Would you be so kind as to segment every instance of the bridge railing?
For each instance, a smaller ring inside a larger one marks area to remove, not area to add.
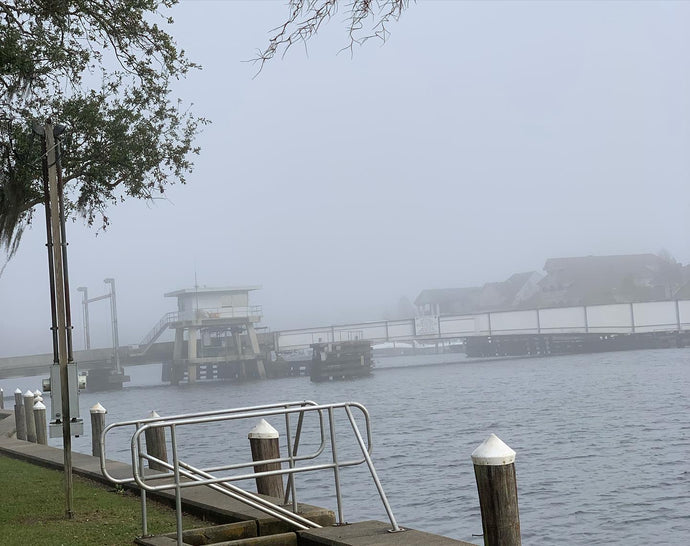
[[[391,321],[378,321],[274,332],[277,350],[291,350],[307,347],[313,343],[346,341],[354,338],[379,342],[409,340],[428,341],[479,336],[596,333],[603,334],[627,334],[690,330],[690,300],[668,300],[664,301],[642,302],[486,312],[462,315],[425,316],[405,320]]]
[[[192,309],[180,312],[175,320],[184,321],[211,319],[242,318],[258,317],[262,316],[262,308],[259,304],[254,306],[221,307]]]

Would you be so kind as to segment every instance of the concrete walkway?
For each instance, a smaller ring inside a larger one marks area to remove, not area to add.
[[[369,521],[341,526],[333,526],[335,519],[333,511],[306,504],[298,503],[298,513],[308,519],[323,526],[323,528],[296,532],[285,523],[269,516],[262,512],[207,487],[191,487],[182,490],[182,504],[185,511],[219,524],[231,524],[240,523],[251,528],[251,536],[262,537],[288,533],[294,535],[297,546],[387,546],[392,545],[473,546],[469,543],[414,530],[389,534],[390,524],[377,521]],[[63,466],[63,449],[36,444],[14,438],[15,423],[13,410],[0,410],[0,454],[49,468],[61,470]],[[113,484],[102,475],[99,459],[89,455],[72,452],[73,474],[112,486]],[[132,476],[131,465],[115,461],[107,460],[108,473],[117,478],[128,478]],[[174,491],[147,494],[152,498],[165,502],[174,507],[175,500]],[[132,484],[124,487],[138,492],[138,487]],[[294,542],[285,540],[284,545]]]

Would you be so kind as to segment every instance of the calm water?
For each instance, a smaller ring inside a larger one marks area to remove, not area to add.
[[[481,522],[470,454],[492,431],[516,451],[521,523],[524,544],[682,544],[690,538],[690,351],[684,349],[617,353],[379,370],[371,377],[350,382],[313,384],[305,377],[244,384],[212,383],[175,387],[157,387],[159,369],[130,369],[134,382],[151,386],[130,387],[119,393],[81,394],[82,413],[88,429],[88,408],[99,401],[108,409],[108,422],[140,418],[154,408],[163,415],[292,400],[310,399],[322,403],[358,400],[369,408],[374,428],[374,462],[399,523],[480,544]],[[209,428],[186,438],[185,453],[195,464],[221,464],[240,451],[247,456],[246,422],[242,430]],[[345,520],[387,519],[364,467],[343,473]],[[299,500],[333,508],[331,481],[326,476],[301,478]],[[120,436],[109,446],[108,457],[129,461],[125,436]],[[90,453],[90,437],[75,439],[75,450]]]

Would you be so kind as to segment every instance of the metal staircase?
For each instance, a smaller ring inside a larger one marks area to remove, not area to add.
[[[176,321],[178,316],[178,312],[168,312],[162,316],[162,317],[158,322],[143,339],[139,344],[139,348],[131,354],[133,356],[143,356],[150,349],[154,342],[158,339],[171,323]]]

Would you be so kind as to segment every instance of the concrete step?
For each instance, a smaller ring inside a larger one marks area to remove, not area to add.
[[[333,526],[307,530],[298,532],[298,546],[400,546],[407,545],[430,546],[474,546],[470,543],[407,528],[405,531],[392,533],[388,531],[391,527],[390,522],[381,522],[372,520],[340,526]]]
[[[213,544],[213,546],[298,546],[297,536],[296,533],[280,533],[280,534],[258,537],[249,538]]]
[[[183,544],[191,546],[197,545],[216,546],[298,546],[296,533],[282,533],[260,537],[256,536],[249,536],[232,540],[212,540],[199,542],[200,534],[185,532],[183,534]],[[135,539],[135,543],[141,546],[174,546],[178,544],[174,534],[167,535],[162,535]],[[204,538],[209,538],[215,533],[207,533],[207,528],[203,534]],[[216,534],[215,538],[220,538],[220,534]]]
[[[279,533],[263,536],[257,536],[257,525],[255,521],[247,521],[187,530],[183,532],[183,544],[192,546],[297,546],[297,536],[295,532]],[[166,533],[168,534],[149,537],[140,537],[135,539],[135,543],[141,546],[172,546],[177,544],[176,533]]]

